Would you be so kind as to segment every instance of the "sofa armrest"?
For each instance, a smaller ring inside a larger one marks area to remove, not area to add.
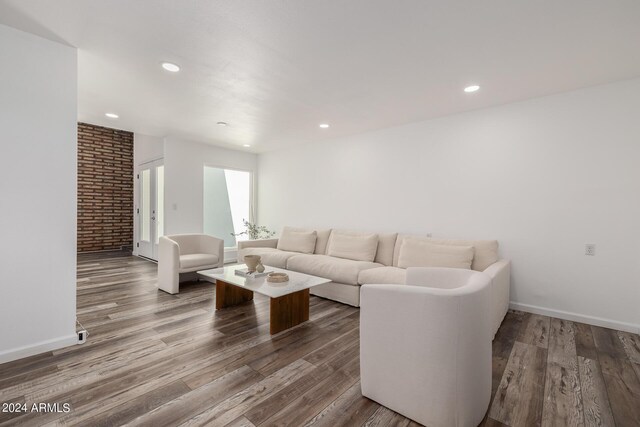
[[[410,267],[406,269],[406,275],[405,284],[412,286],[425,286],[430,288],[449,289],[454,289],[459,287],[461,283],[465,283],[469,275],[470,270],[458,268],[430,267]],[[483,273],[476,272],[482,275]]]
[[[249,248],[256,248],[260,247],[269,248],[277,248],[278,239],[260,239],[256,240],[237,241],[237,246],[238,250]]]
[[[222,267],[224,264],[224,241],[225,240],[208,235],[201,236],[202,248],[203,253],[214,255],[218,256],[218,267]]]
[[[494,337],[500,326],[509,308],[510,296],[510,278],[511,262],[508,260],[500,260],[490,266],[483,271],[492,278],[491,293],[492,326]]]
[[[176,294],[179,290],[179,265],[180,249],[178,243],[162,235],[159,239],[158,268],[158,288],[171,294]]]

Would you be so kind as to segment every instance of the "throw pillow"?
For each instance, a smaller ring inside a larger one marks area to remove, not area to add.
[[[290,227],[284,227],[281,235],[278,241],[277,249],[284,251],[297,252],[309,254],[313,254],[315,249],[317,235],[316,231],[310,231],[297,229]]]
[[[398,262],[398,266],[402,268],[415,267],[440,267],[470,269],[474,255],[474,247],[470,246],[440,245],[434,244],[424,240],[405,238],[400,249]]]
[[[327,255],[335,257],[360,261],[364,261],[373,262],[376,255],[378,243],[378,234],[361,233],[338,231],[333,230],[329,239],[327,247]]]

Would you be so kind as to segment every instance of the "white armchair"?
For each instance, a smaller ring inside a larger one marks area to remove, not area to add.
[[[158,275],[158,288],[171,294],[179,293],[179,274],[188,273],[206,269],[222,267],[224,263],[224,240],[212,236],[200,234],[180,234],[160,237],[159,242]]]
[[[363,395],[417,422],[432,427],[477,426],[483,418],[490,402],[492,373],[491,349],[492,333],[490,309],[490,293],[491,277],[485,273],[470,270],[443,268],[407,268],[406,285],[365,285],[361,286],[360,338],[361,387]]]

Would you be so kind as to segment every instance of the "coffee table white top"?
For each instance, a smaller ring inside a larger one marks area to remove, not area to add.
[[[331,282],[330,279],[323,278],[306,274],[268,266],[265,266],[266,271],[280,272],[288,274],[289,278],[289,282],[275,283],[269,283],[266,276],[255,278],[248,278],[236,275],[234,270],[246,268],[245,264],[231,266],[199,271],[197,272],[200,277],[206,280],[220,280],[272,298],[276,298],[316,286],[322,284]]]

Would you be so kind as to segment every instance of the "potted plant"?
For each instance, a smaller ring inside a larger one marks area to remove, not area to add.
[[[259,226],[244,219],[243,218],[243,223],[246,229],[242,232],[238,233],[231,233],[232,236],[236,237],[245,235],[249,237],[250,240],[266,239],[274,236],[276,233],[271,231],[264,226]]]

